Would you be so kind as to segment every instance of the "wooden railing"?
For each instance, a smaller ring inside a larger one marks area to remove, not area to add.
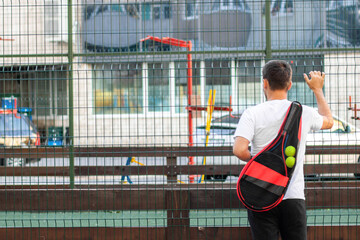
[[[44,236],[48,239],[200,239],[245,239],[251,239],[248,227],[228,227],[224,226],[196,227],[190,227],[190,210],[237,209],[243,208],[237,196],[234,184],[212,182],[205,184],[184,184],[177,181],[178,175],[187,175],[207,173],[219,175],[239,175],[243,165],[207,166],[176,165],[176,158],[187,156],[227,156],[232,155],[231,147],[214,147],[138,148],[74,148],[74,157],[126,157],[130,156],[143,157],[165,157],[167,165],[157,166],[74,166],[73,170],[69,166],[57,167],[0,167],[0,176],[67,176],[74,170],[75,176],[108,175],[165,175],[167,179],[166,184],[132,184],[92,185],[75,185],[73,189],[66,185],[3,185],[0,190],[0,211],[29,211],[33,212],[74,211],[142,210],[162,210],[167,211],[166,226],[162,227],[67,227],[13,228],[0,228],[0,236],[7,236],[7,239],[40,239]],[[312,181],[306,182],[306,203],[308,209],[347,209],[360,208],[360,181]],[[356,239],[360,237],[360,227],[356,225],[341,225],[337,226],[308,226],[308,239]],[[0,157],[19,156],[31,156],[31,158],[51,158],[58,157],[65,158],[69,156],[69,148],[39,148],[37,149],[2,149]],[[354,172],[360,172],[360,164],[354,163],[337,164],[305,165],[305,174],[334,174]],[[349,146],[337,149],[322,147],[308,149],[306,154],[360,154],[360,148],[356,146]]]

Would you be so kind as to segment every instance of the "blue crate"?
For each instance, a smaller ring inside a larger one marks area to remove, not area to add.
[[[17,98],[13,97],[5,97],[1,99],[2,104],[2,108],[5,109],[16,109],[17,105]]]
[[[26,116],[32,121],[32,109],[30,108],[24,107],[19,108],[17,109],[18,113],[24,114]]]
[[[48,142],[48,146],[62,146],[63,145],[63,141],[61,140],[54,140],[56,141],[49,140]]]

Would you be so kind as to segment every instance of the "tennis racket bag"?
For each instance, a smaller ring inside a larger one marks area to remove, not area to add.
[[[299,102],[292,102],[287,111],[286,115],[276,138],[246,164],[240,174],[237,184],[237,193],[240,200],[248,209],[259,212],[267,211],[275,207],[282,201],[296,164],[296,157],[298,145],[301,137],[301,125],[302,107]]]

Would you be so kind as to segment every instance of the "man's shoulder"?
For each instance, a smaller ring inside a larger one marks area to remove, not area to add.
[[[302,105],[304,115],[305,114],[314,114],[312,113],[317,112],[317,109],[313,107],[311,107],[307,105]]]
[[[291,102],[292,101],[286,100],[274,100],[270,101],[266,101],[258,104],[254,106],[252,106],[246,109],[246,110],[253,111],[268,111],[275,108],[275,109],[279,108],[282,109],[282,108],[290,106]]]

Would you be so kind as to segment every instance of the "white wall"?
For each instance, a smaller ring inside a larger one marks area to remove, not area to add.
[[[334,114],[339,116],[341,118],[354,124],[359,125],[359,120],[355,121],[350,118],[354,116],[354,112],[347,109],[349,106],[349,96],[351,96],[353,103],[357,102],[357,108],[360,109],[360,66],[359,68],[360,60],[360,53],[333,53],[325,55],[324,60],[326,77],[325,86],[325,91],[326,97]],[[360,111],[356,114],[360,117]],[[354,104],[351,105],[354,107]]]
[[[3,15],[0,19],[0,37],[14,39],[14,41],[0,41],[0,55],[8,55],[12,54],[16,55],[21,54],[50,54],[67,53],[67,41],[53,41],[52,37],[44,34],[44,29],[45,25],[50,23],[45,22],[44,11],[44,0],[28,1],[23,1],[3,0],[0,9]],[[9,57],[0,59],[0,64],[5,65],[11,65],[15,64],[19,65],[36,64],[50,64],[66,62],[68,58],[64,57],[51,57],[47,58],[38,56],[30,57],[24,56],[26,57]],[[67,16],[66,5],[63,6],[61,13],[62,18],[61,21],[62,26],[67,28]],[[67,1],[61,0],[66,3]]]

